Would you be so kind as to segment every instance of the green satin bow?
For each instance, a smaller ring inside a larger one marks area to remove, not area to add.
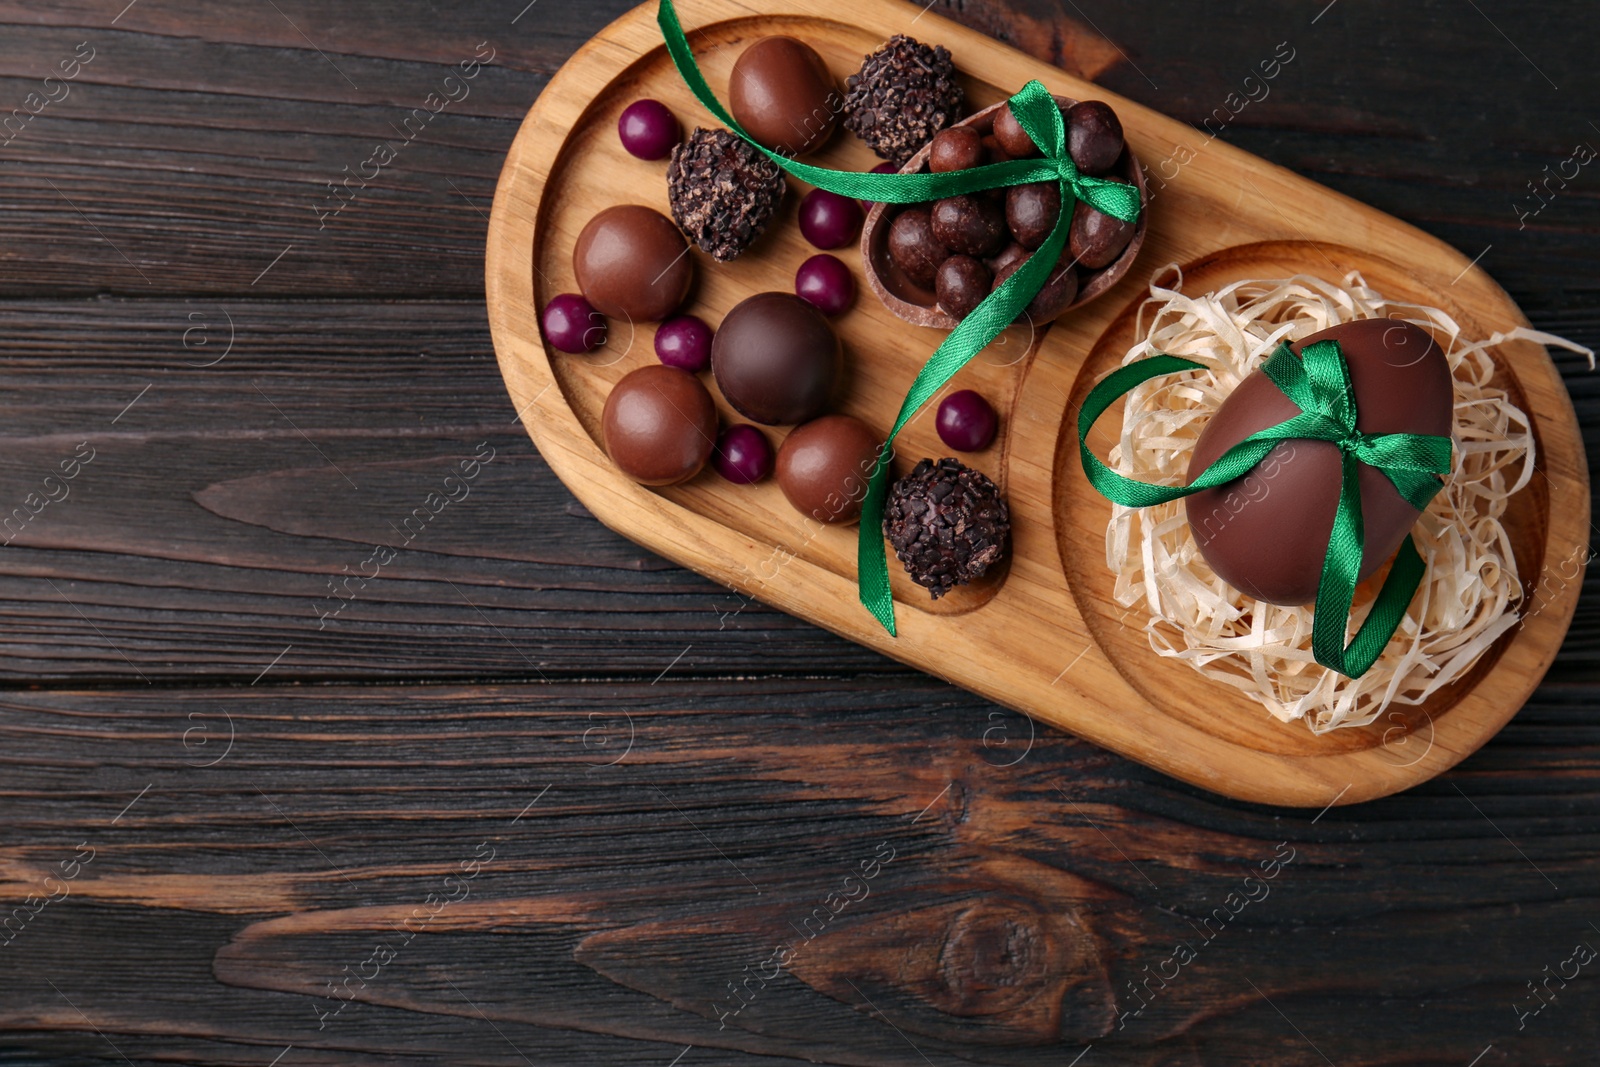
[[[1421,512],[1442,486],[1440,477],[1451,470],[1451,440],[1446,436],[1405,433],[1367,434],[1357,430],[1357,413],[1347,365],[1338,341],[1325,340],[1306,345],[1297,359],[1286,341],[1260,368],[1299,409],[1301,413],[1238,442],[1185,486],[1156,486],[1115,473],[1088,449],[1086,439],[1091,427],[1113,403],[1142,382],[1167,374],[1204,367],[1197,362],[1160,354],[1119,368],[1092,388],[1079,414],[1080,455],[1088,481],[1103,495],[1123,506],[1147,508],[1230,482],[1252,470],[1278,443],[1295,438],[1335,443],[1342,456],[1339,500],[1315,600],[1312,647],[1317,662],[1354,679],[1369,670],[1397,629],[1426,569],[1408,534],[1367,617],[1348,646],[1343,643],[1364,551],[1363,521],[1357,468],[1363,464],[1379,469],[1410,504]]]
[[[671,0],[661,0],[657,18],[668,51],[685,83],[709,111],[785,171],[817,187],[859,199],[892,203],[919,203],[982,190],[1046,181],[1059,184],[1062,208],[1055,227],[1037,251],[950,333],[917,374],[878,456],[863,503],[858,546],[858,577],[861,601],[892,635],[895,631],[894,609],[881,525],[894,439],[911,417],[1017,317],[1048,280],[1067,241],[1075,200],[1081,199],[1095,209],[1128,223],[1138,220],[1141,194],[1130,184],[1080,174],[1067,152],[1066,127],[1053,97],[1039,81],[1031,81],[1008,101],[1012,112],[1042,152],[1042,158],[1010,161],[946,173],[878,174],[838,171],[799,162],[756,143],[720,104],[697,67]]]

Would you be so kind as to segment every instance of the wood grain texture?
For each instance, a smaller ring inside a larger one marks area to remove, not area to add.
[[[1597,921],[1600,623],[1591,577],[1552,673],[1506,730],[1452,772],[1404,795],[1320,816],[1221,800],[1091,746],[1022,719],[679,569],[613,535],[583,511],[526,442],[492,359],[479,268],[493,182],[525,110],[561,62],[630,3],[540,0],[439,3],[0,1],[0,113],[9,113],[80,40],[100,49],[71,92],[0,153],[0,514],[87,439],[97,456],[0,556],[0,920],[87,842],[96,859],[0,953],[0,1064],[672,1064],[903,1063],[1233,1065],[1450,1065],[1590,1065],[1599,1012],[1589,966],[1521,1029],[1515,1011]],[[1591,167],[1521,231],[1511,205],[1588,130],[1600,75],[1586,55],[1594,13],[1575,6],[1439,4],[1288,8],[1263,0],[1217,8],[1026,0],[941,0],[930,8],[1196,126],[1285,37],[1300,55],[1219,137],[1418,225],[1480,261],[1540,327],[1600,346],[1600,200]],[[310,198],[486,39],[501,57],[335,224],[320,232]],[[1283,840],[1297,857],[1143,1012],[1106,1036],[1080,952],[1092,947],[1129,1010],[1130,991]],[[898,850],[861,909],[855,903],[722,1031],[710,1004],[823,901],[842,865],[885,840]],[[485,439],[498,456],[411,548],[320,632],[318,595]],[[488,839],[497,858],[324,1030],[327,983],[371,957],[383,908],[400,922]],[[1600,451],[1600,385],[1578,360],[1558,359],[1594,459]],[[718,849],[762,886],[758,898]]]
[[[1435,742],[1421,759],[1396,761],[1386,747],[1400,726],[1379,721],[1330,743],[1308,744],[1231,686],[1200,683],[1186,665],[1151,656],[1112,598],[1113,577],[1079,562],[1099,555],[1110,505],[1081,477],[1075,415],[1089,389],[1139,339],[1124,331],[1112,346],[1107,331],[1134,318],[1152,272],[1228,259],[1214,284],[1308,273],[1336,282],[1355,271],[1397,302],[1447,305],[1467,337],[1485,337],[1526,324],[1503,290],[1461,253],[1388,216],[1225,145],[1189,152],[1191,129],[932,16],[921,28],[958,52],[969,107],[987,108],[1033,77],[1067,99],[1104,96],[1118,112],[1131,154],[1150,171],[1143,261],[1098,299],[1061,316],[1048,331],[1015,326],[950,383],[984,392],[1004,415],[994,446],[969,461],[993,479],[1008,501],[1013,526],[1007,568],[938,603],[891,563],[897,630],[891,635],[856,600],[856,530],[821,524],[789,507],[774,486],[738,487],[710,473],[659,491],[637,485],[607,458],[598,430],[604,398],[623,375],[656,359],[640,340],[648,324],[612,322],[606,344],[591,356],[573,359],[543,343],[536,310],[576,286],[571,251],[589,218],[619,202],[667,209],[663,168],[629,157],[612,133],[622,109],[644,92],[697,124],[705,117],[667,55],[649,4],[617,20],[562,68],[531,110],[508,156],[491,216],[486,271],[489,316],[501,368],[523,424],[561,480],[607,525],[675,561],[841,635],[1183,779],[1239,798],[1309,807],[1362,801],[1410,787],[1470,754],[1516,712],[1555,656],[1576,602],[1590,531],[1576,503],[1589,500],[1588,476],[1576,419],[1556,368],[1538,344],[1506,343],[1496,353],[1498,373],[1533,421],[1546,494],[1529,494],[1526,521],[1510,524],[1528,596],[1547,591],[1495,650],[1497,669],[1479,671],[1421,712]],[[887,0],[842,9],[835,0],[786,0],[766,5],[767,21],[752,23],[736,0],[701,0],[683,26],[709,85],[727,85],[738,52],[759,35],[778,27],[805,37],[842,80],[858,56],[895,32],[903,12]],[[846,353],[847,387],[836,390],[833,406],[884,433],[909,384],[946,335],[937,329],[908,328],[899,310],[869,298],[833,321]],[[697,268],[691,309],[715,323],[754,293],[791,288],[794,269],[811,250],[785,215],[730,266],[689,249]],[[946,450],[927,418],[910,420],[895,442],[894,477]],[[840,172],[865,172],[873,163],[865,145],[843,137],[809,158]],[[719,400],[724,423],[743,417]]]

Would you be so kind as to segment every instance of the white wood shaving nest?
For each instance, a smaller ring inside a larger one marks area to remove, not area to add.
[[[1141,606],[1149,613],[1145,628],[1155,653],[1187,662],[1203,675],[1238,688],[1282,721],[1303,720],[1314,734],[1369,723],[1392,704],[1418,704],[1465,673],[1496,640],[1517,624],[1524,591],[1502,519],[1509,498],[1527,484],[1535,471],[1534,441],[1527,415],[1490,383],[1495,368],[1488,350],[1508,340],[1526,340],[1585,353],[1594,367],[1594,353],[1558,337],[1521,327],[1466,342],[1456,321],[1439,309],[1387,300],[1353,271],[1339,285],[1311,276],[1239,282],[1196,298],[1182,294],[1182,274],[1174,263],[1156,272],[1138,322],[1140,342],[1124,356],[1124,365],[1161,351],[1194,360],[1208,369],[1143,384],[1128,395],[1119,443],[1107,461],[1123,475],[1156,484],[1185,484],[1191,450],[1212,411],[1280,345],[1346,321],[1384,317],[1414,322],[1432,334],[1446,353],[1454,383],[1454,469],[1412,532],[1428,571],[1399,629],[1372,669],[1355,680],[1315,663],[1311,649],[1313,608],[1274,606],[1246,596],[1217,578],[1201,556],[1179,501],[1144,509],[1115,505],[1107,531],[1107,563],[1116,576],[1114,598],[1125,608]],[[1371,579],[1359,587],[1346,642],[1373,599],[1378,582]],[[1171,289],[1155,284],[1176,275]]]

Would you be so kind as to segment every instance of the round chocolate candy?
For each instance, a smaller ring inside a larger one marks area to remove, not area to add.
[[[931,229],[934,239],[955,253],[980,257],[997,253],[1008,240],[1004,207],[993,199],[980,195],[965,194],[944,198],[934,203],[931,215]]]
[[[1118,258],[1131,240],[1137,227],[1098,211],[1081,201],[1075,207],[1070,229],[1068,249],[1071,255],[1084,269],[1095,270],[1108,266]]]
[[[636,369],[619,380],[607,398],[602,415],[602,435],[608,455],[625,474],[641,484],[655,486],[672,485],[696,476],[711,455],[717,432],[716,405],[700,380],[687,371],[655,363]]]
[[[1055,268],[1018,317],[1018,321],[1025,318],[1038,326],[1052,321],[1065,311],[1078,294],[1079,278],[1069,253],[1064,250]],[[1025,254],[995,271],[994,287],[998,288],[1018,269],[1027,258]]]
[[[972,168],[983,162],[984,152],[982,137],[973,126],[955,126],[940,131],[931,142],[928,159],[929,170],[934,173],[943,173]]]
[[[687,254],[687,242],[675,223],[658,212],[640,205],[619,205],[602,210],[582,229],[574,249],[573,261],[578,283],[585,298],[606,317],[634,322],[665,319],[685,301],[693,278],[693,261]]]
[[[1047,182],[1041,182],[1009,187],[1006,196],[1006,221],[1012,235],[1018,243],[1028,250],[1038,249],[1049,235],[1059,218],[1061,205],[1059,185]]]
[[[771,36],[760,39],[746,48],[735,63],[730,79],[729,100],[734,118],[753,138],[770,149],[794,158],[819,148],[833,132],[843,102],[833,78],[821,56],[806,43],[789,36]]]
[[[930,208],[922,206],[914,206],[906,209],[896,216],[890,228],[887,244],[889,255],[911,281],[925,289],[932,289],[939,264],[950,255],[950,251],[933,235]]]
[[[1081,172],[1091,175],[1102,175],[1110,171],[1122,153],[1124,145],[1123,129],[1113,109],[1103,101],[1081,101],[1065,111],[1069,154]]]
[[[751,421],[770,425],[806,422],[825,411],[840,371],[842,345],[822,312],[796,295],[779,291],[751,295],[728,312],[714,335],[711,359],[713,375],[727,402]]]
[[[1007,278],[1016,268],[1030,257],[1030,250],[1015,242],[1011,242],[999,254],[987,261],[995,275],[995,286],[999,284],[1002,279],[998,276],[1004,271]]]
[[[981,260],[967,255],[952,255],[938,267],[935,288],[939,305],[950,315],[960,321],[974,310],[991,291],[993,278],[990,268]]]
[[[863,422],[848,415],[826,415],[793,429],[777,451],[776,476],[784,495],[796,509],[814,519],[828,523],[846,523],[858,520],[867,488],[881,445],[881,438]]]
[[[1281,442],[1253,469],[1234,481],[1186,497],[1187,519],[1203,557],[1218,576],[1248,596],[1278,605],[1301,605],[1314,601],[1341,491],[1341,454],[1332,442],[1301,439]],[[1370,434],[1402,432],[1446,436],[1452,431],[1453,383],[1444,354],[1427,332],[1414,324],[1388,319],[1368,319],[1339,324],[1290,345],[1297,354],[1308,343],[1329,339],[1338,341],[1350,372],[1360,432]],[[1300,409],[1259,369],[1239,384],[1214,413],[1198,439],[1187,471],[1190,481],[1243,438],[1299,414]],[[1363,464],[1358,469],[1364,545],[1362,579],[1391,557],[1419,514],[1379,469]]]
[[[1038,147],[1023,128],[1008,106],[999,108],[994,114],[993,127],[993,135],[1005,152],[1013,158],[1031,158],[1040,154]]]

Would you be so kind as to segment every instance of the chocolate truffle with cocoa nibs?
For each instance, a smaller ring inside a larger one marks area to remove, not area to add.
[[[866,57],[859,72],[847,80],[844,124],[881,157],[901,167],[938,132],[959,120],[964,98],[949,51],[942,46],[931,47],[904,35],[896,35],[880,49]]]
[[[929,590],[933,599],[977,578],[1002,559],[1009,548],[1010,524],[1008,506],[990,478],[952,458],[921,460],[910,474],[896,482],[887,496],[882,531],[912,580]]]
[[[687,140],[674,148],[667,174],[669,201],[675,222],[700,249],[722,263],[736,258],[765,230],[775,215],[787,188],[783,172],[756,148],[725,129],[695,129]]]

